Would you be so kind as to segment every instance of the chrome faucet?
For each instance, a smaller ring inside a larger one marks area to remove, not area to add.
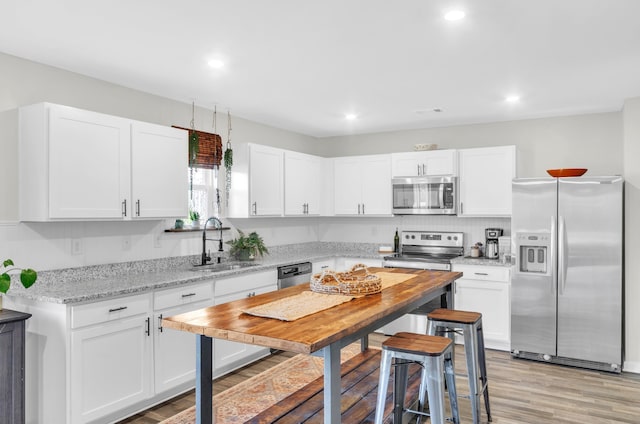
[[[205,221],[202,238],[202,246],[201,265],[206,265],[207,262],[211,260],[211,256],[207,254],[206,245],[207,240],[219,242],[218,247],[218,252],[223,252],[223,236],[222,234],[223,228],[222,222],[216,217],[210,217]],[[220,232],[219,239],[208,239],[206,235],[206,228],[210,220],[216,222],[216,226]],[[221,263],[221,255],[218,255],[217,259],[217,263]]]

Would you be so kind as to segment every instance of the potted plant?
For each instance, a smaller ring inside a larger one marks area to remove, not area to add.
[[[196,229],[200,228],[200,216],[199,212],[198,212],[194,210],[190,210],[189,215],[189,220],[190,218],[192,224],[192,228]]]
[[[254,231],[246,235],[240,230],[238,230],[238,238],[225,242],[231,246],[229,254],[239,260],[253,260],[258,256],[262,257],[268,250],[264,243],[263,239]]]
[[[0,269],[3,272],[0,275],[0,292],[6,294],[11,286],[11,277],[10,273],[17,271],[20,271],[20,280],[25,289],[30,287],[37,281],[37,272],[32,269],[23,269],[16,267],[11,259],[4,260]],[[2,308],[2,298],[0,295],[0,311]]]

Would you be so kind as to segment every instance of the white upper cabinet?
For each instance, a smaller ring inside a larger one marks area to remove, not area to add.
[[[516,177],[516,146],[501,146],[496,147],[467,149],[459,150],[458,154],[459,160],[459,197],[460,203],[459,216],[510,216],[512,211],[512,179]]]
[[[283,213],[283,171],[284,151],[273,147],[254,144],[249,144],[249,207],[251,216],[281,216]]]
[[[442,175],[450,175],[457,176],[457,163],[456,150],[450,149],[446,150],[438,150],[418,152],[394,153],[391,155],[392,161],[392,177],[419,176]]]
[[[284,214],[289,216],[304,215],[320,215],[320,203],[322,187],[322,165],[323,165],[321,157],[290,151],[284,151]]]
[[[43,103],[20,108],[20,181],[20,221],[72,220],[118,220],[149,217],[157,218],[186,216],[188,210],[187,195],[187,131],[137,122],[131,120],[59,105]]]
[[[370,155],[336,158],[334,162],[334,209],[336,215],[391,215],[391,159],[389,155]]]
[[[149,218],[176,217],[186,216],[188,212],[188,177],[187,172],[188,144],[185,131],[179,129],[135,121],[132,125],[131,164],[132,210],[133,217]]]

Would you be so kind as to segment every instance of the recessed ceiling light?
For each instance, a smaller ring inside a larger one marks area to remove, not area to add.
[[[444,15],[444,18],[449,21],[455,21],[463,19],[465,16],[465,12],[461,10],[451,10]]]
[[[223,67],[224,67],[224,63],[222,60],[216,59],[211,59],[213,60],[209,60],[208,65],[213,68],[215,69],[219,69]]]
[[[505,98],[505,101],[509,103],[515,103],[519,102],[520,98],[520,96],[516,95],[510,95]]]
[[[357,119],[357,115],[355,114],[347,114],[346,116],[345,114],[345,119],[349,120],[353,120]]]

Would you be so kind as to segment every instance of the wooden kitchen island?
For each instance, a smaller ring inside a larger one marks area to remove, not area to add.
[[[375,330],[441,295],[449,308],[453,307],[452,284],[463,275],[459,272],[385,268],[369,268],[369,272],[388,272],[415,275],[406,281],[384,289],[380,293],[361,297],[323,311],[289,322],[244,314],[242,310],[292,296],[309,290],[309,285],[305,284],[162,319],[162,327],[195,333],[197,338],[196,420],[200,424],[212,423],[212,338],[222,339],[252,344],[299,353],[321,355],[324,359],[324,423],[329,424],[341,423],[340,402],[340,349],[357,340],[361,340],[363,351],[368,347],[367,335]]]

